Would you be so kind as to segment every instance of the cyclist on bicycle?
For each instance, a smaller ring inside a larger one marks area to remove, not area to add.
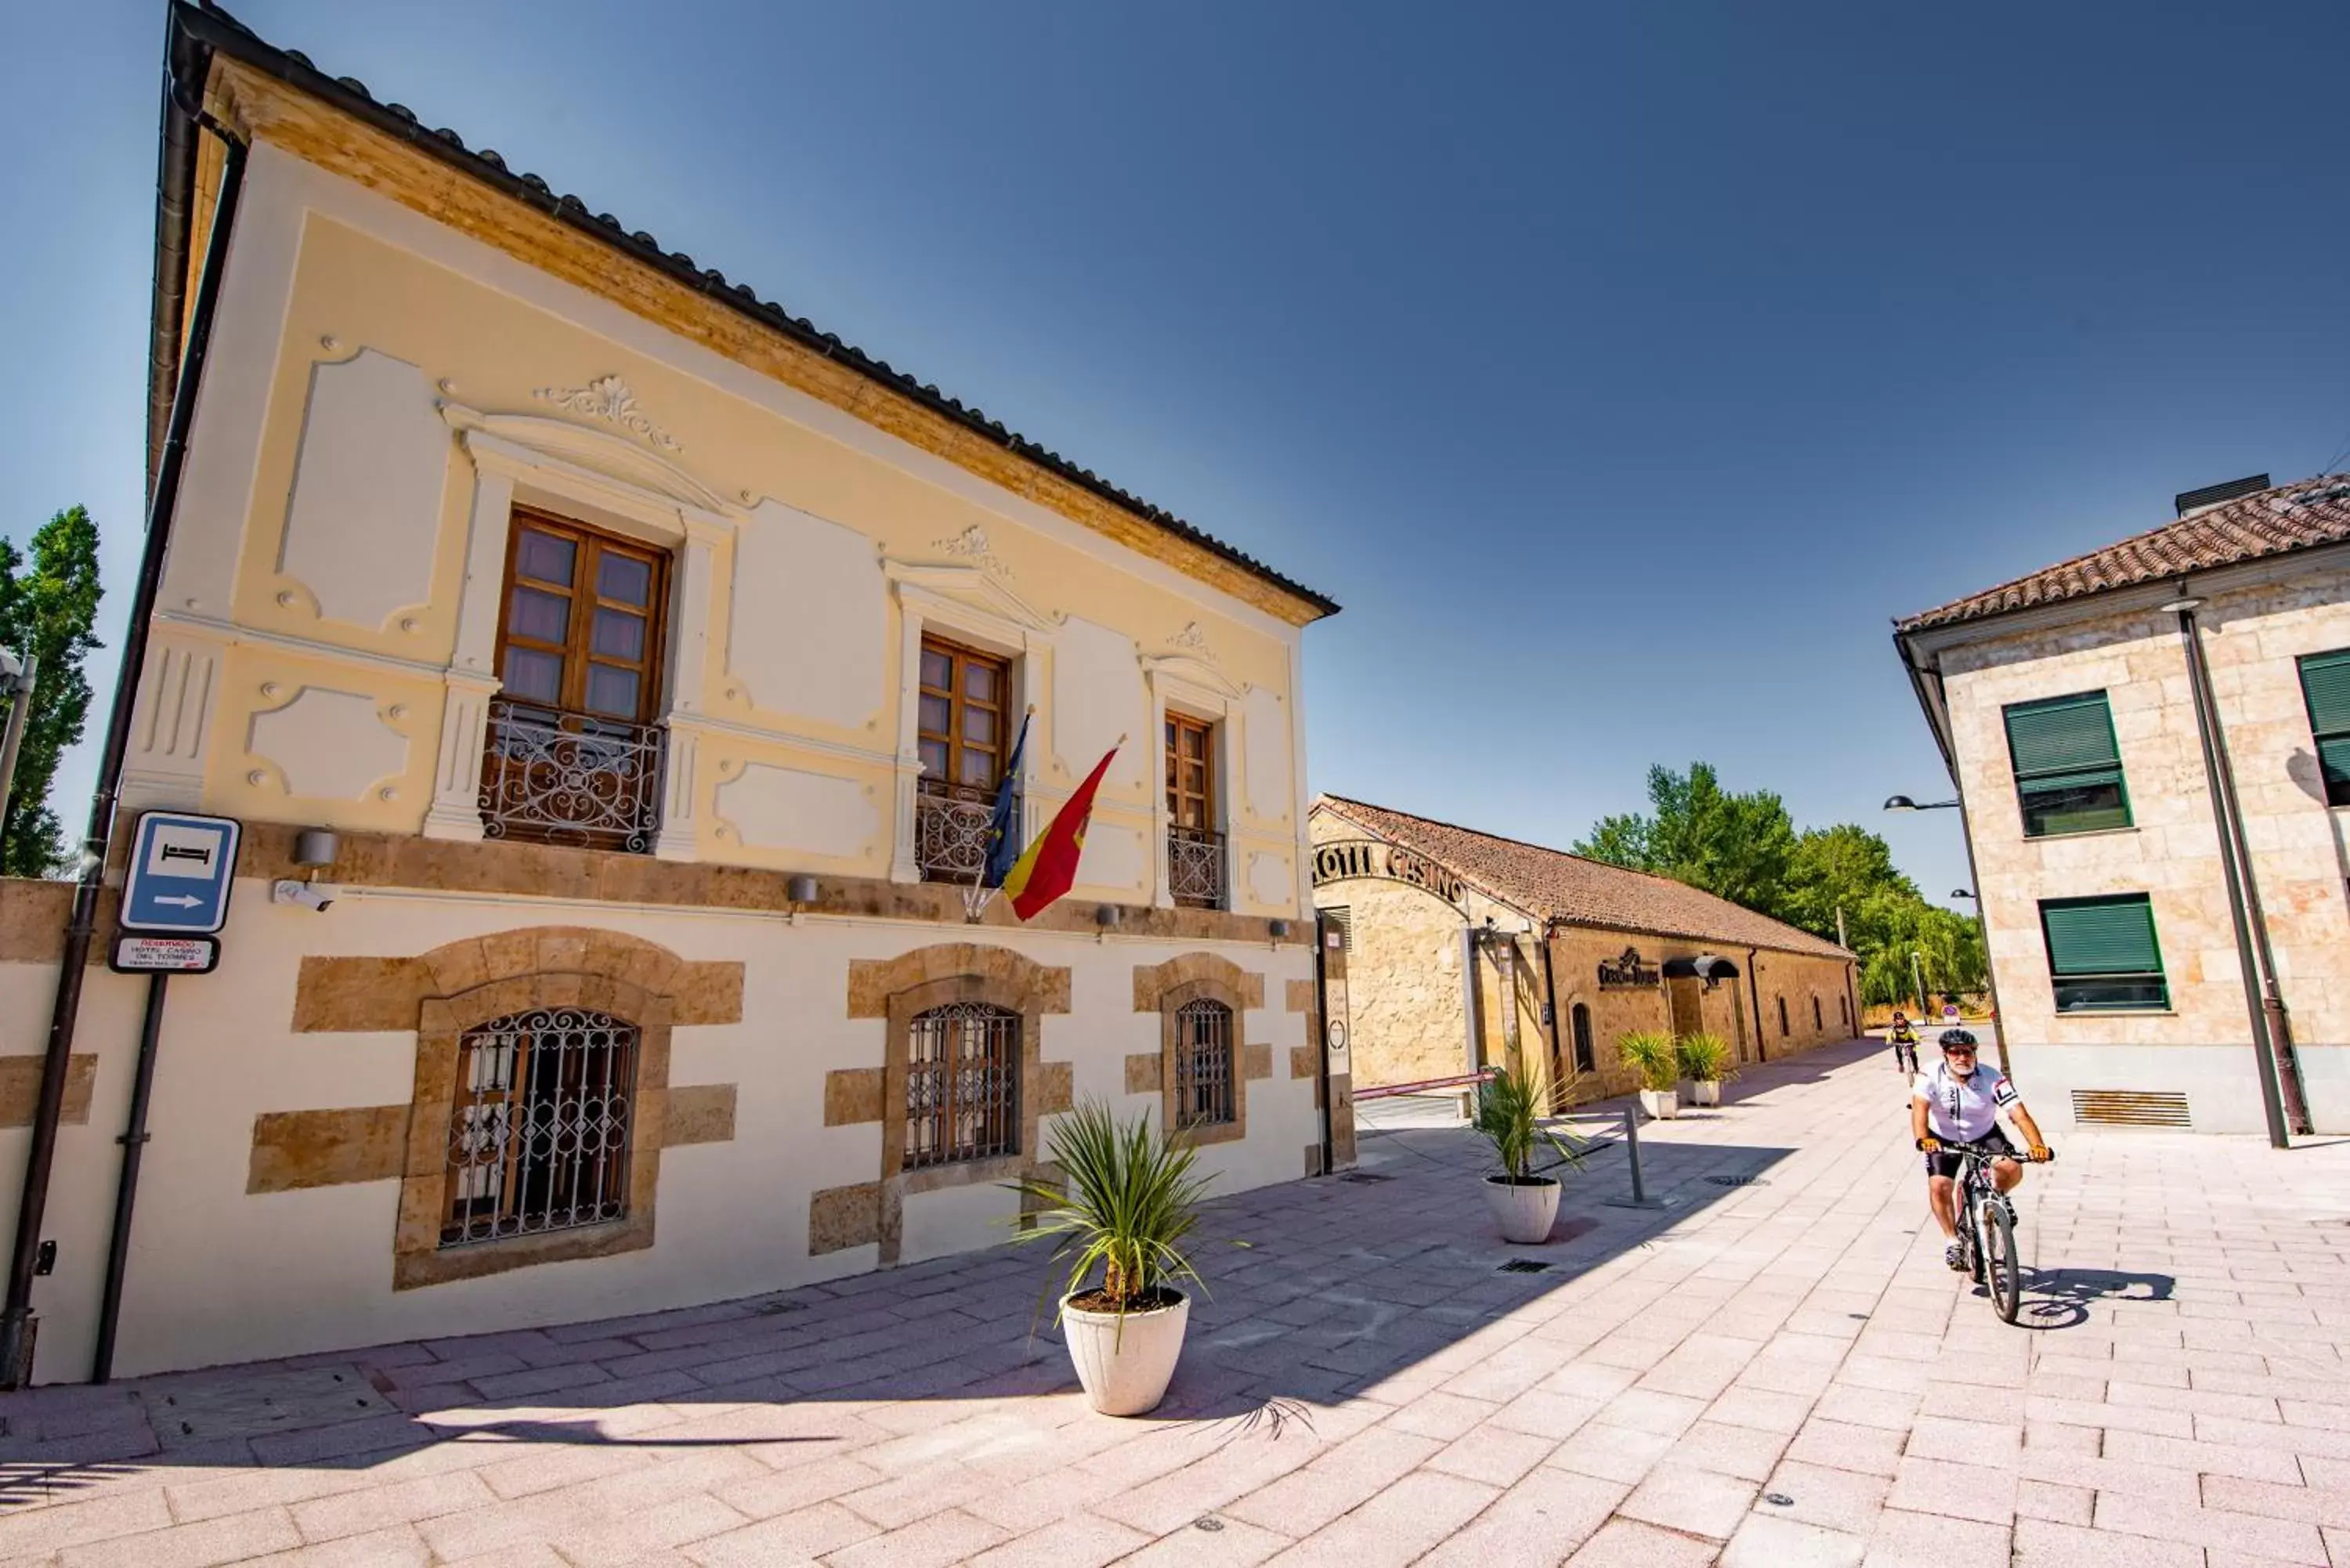
[[[1914,1077],[1919,1071],[1918,1050],[1918,1037],[1915,1028],[1901,1011],[1897,1010],[1893,1015],[1888,1038],[1893,1049],[1897,1071]]]
[[[1961,1160],[1951,1146],[1962,1146],[1996,1156],[1991,1166],[1992,1180],[2002,1193],[2012,1190],[2023,1178],[2017,1151],[1998,1125],[1999,1113],[2008,1111],[2028,1142],[2027,1158],[2041,1163],[2054,1157],[2011,1081],[2001,1071],[1979,1062],[1976,1038],[1965,1029],[1952,1029],[1939,1037],[1943,1057],[1935,1068],[1918,1075],[1912,1088],[1912,1120],[1917,1147],[1925,1153],[1930,1210],[1948,1239],[1945,1261],[1956,1272],[1965,1268],[1958,1235],[1955,1179]]]

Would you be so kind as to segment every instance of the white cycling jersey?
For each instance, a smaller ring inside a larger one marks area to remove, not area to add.
[[[2012,1084],[2000,1070],[1981,1063],[1969,1075],[1953,1075],[1946,1060],[1919,1074],[1913,1083],[1913,1099],[1925,1103],[1929,1110],[1929,1126],[1934,1137],[1947,1142],[1971,1143],[1988,1135],[1996,1127],[1999,1111],[2020,1104],[2020,1096]]]

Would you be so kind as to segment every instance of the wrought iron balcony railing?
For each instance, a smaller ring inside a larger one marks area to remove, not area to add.
[[[629,724],[498,698],[490,703],[481,797],[484,836],[643,853],[650,851],[659,830],[664,732],[657,726]]]
[[[918,782],[916,800],[916,857],[924,880],[974,884],[984,867],[988,851],[988,833],[996,793],[993,787],[952,784],[926,777]],[[1016,837],[1021,828],[1021,806],[1015,795],[1013,829]]]
[[[1174,904],[1183,907],[1217,909],[1226,908],[1224,835],[1196,828],[1171,826],[1168,830],[1169,883]]]

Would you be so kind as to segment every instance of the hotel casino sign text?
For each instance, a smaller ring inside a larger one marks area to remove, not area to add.
[[[1423,888],[1442,900],[1460,905],[1467,890],[1464,884],[1440,865],[1409,849],[1375,840],[1349,840],[1317,846],[1312,863],[1312,879],[1315,886],[1353,878],[1376,877],[1393,880]]]
[[[1652,988],[1661,983],[1661,971],[1658,967],[1644,961],[1636,948],[1627,948],[1620,957],[1612,961],[1603,961],[1597,967],[1598,983],[1603,990]]]

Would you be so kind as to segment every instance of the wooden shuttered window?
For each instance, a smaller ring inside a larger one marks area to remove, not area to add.
[[[2169,1002],[2148,895],[2138,895],[2045,901],[2041,906],[2041,917],[2059,1012],[2168,1008]]]
[[[497,645],[504,697],[556,711],[632,723],[650,722],[658,708],[666,558],[661,553],[562,520],[516,508],[510,546],[507,589]]]
[[[918,741],[926,781],[952,789],[993,793],[1000,780],[1010,739],[1009,661],[927,635],[921,642]]]
[[[2035,837],[2127,827],[2133,823],[2106,692],[2099,691],[2009,706],[2003,711],[2025,836]]]
[[[2350,805],[2350,649],[2306,656],[2299,660],[2302,685],[2329,805]]]

